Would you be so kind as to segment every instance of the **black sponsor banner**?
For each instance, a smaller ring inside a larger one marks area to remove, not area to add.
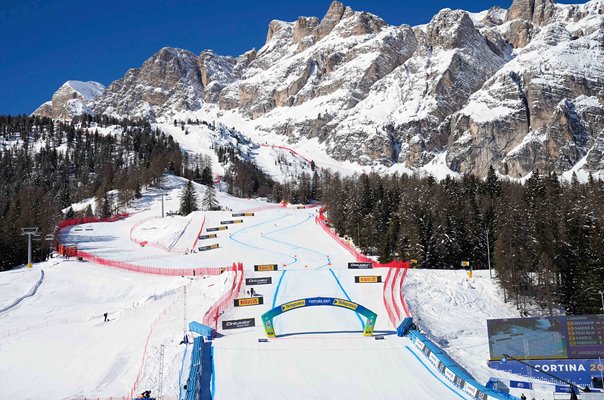
[[[241,307],[259,305],[265,304],[263,302],[263,297],[251,297],[249,298],[244,298],[234,299],[234,306],[237,307]]]
[[[234,224],[243,223],[243,220],[239,219],[240,220],[232,220],[220,221],[220,224],[223,225]]]
[[[455,384],[461,388],[463,388],[465,383],[465,381],[463,379],[456,375],[454,381]]]
[[[426,357],[430,358],[429,357],[431,353],[431,350],[426,346],[425,345],[423,349],[422,350],[422,351],[426,356]]]
[[[247,319],[232,320],[228,320],[222,321],[222,329],[226,330],[227,329],[236,329],[241,328],[254,327],[255,325],[255,318],[245,318]]]
[[[371,269],[372,267],[372,263],[370,262],[349,262],[348,265],[348,269]]]
[[[200,240],[212,238],[217,238],[217,235],[215,234],[208,234],[204,235],[200,235],[199,238]]]
[[[445,372],[446,367],[440,360],[438,364],[438,370],[439,368],[440,372],[444,374]]]
[[[272,277],[260,277],[256,278],[246,278],[245,282],[247,286],[248,285],[257,285],[272,284]]]
[[[485,393],[479,391],[477,395],[477,399],[482,400],[488,400],[488,395]]]
[[[234,213],[233,212],[232,217],[238,217],[249,216],[253,216],[256,214],[252,213]]]
[[[278,265],[276,264],[265,264],[261,265],[254,265],[254,270],[257,271],[277,271],[278,269]]]
[[[355,283],[381,283],[382,281],[382,277],[380,276],[355,276]]]
[[[223,226],[219,227],[212,227],[206,228],[207,233],[208,232],[211,232],[223,230],[227,230],[228,228],[228,226]]]
[[[211,244],[213,245],[203,246],[198,247],[198,251],[205,251],[213,249],[219,248],[219,244]]]

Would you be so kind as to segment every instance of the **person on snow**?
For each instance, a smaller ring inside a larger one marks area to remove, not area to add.
[[[104,318],[104,322],[107,322],[108,320],[108,313],[106,312],[103,314]]]
[[[252,288],[250,288],[250,295],[252,296],[256,296],[256,293],[254,289]]]
[[[523,394],[525,393],[523,393],[520,398],[522,399],[520,400],[526,400],[527,399],[525,395]]]

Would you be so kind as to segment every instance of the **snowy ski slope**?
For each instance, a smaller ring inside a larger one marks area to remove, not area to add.
[[[272,284],[253,286],[265,304],[230,309],[220,321],[255,317],[255,327],[220,331],[214,343],[214,373],[212,391],[215,399],[383,399],[402,398],[425,399],[465,399],[470,398],[440,375],[407,339],[396,337],[382,300],[382,284],[354,284],[354,275],[386,275],[387,269],[349,270],[346,263],[355,259],[315,224],[316,209],[280,208],[257,200],[235,199],[219,192],[220,205],[231,210],[161,218],[161,197],[152,190],[131,207],[134,214],[124,220],[71,227],[63,231],[62,240],[95,255],[139,265],[167,268],[191,268],[225,266],[242,261],[246,278],[271,276]],[[201,321],[204,312],[230,287],[233,273],[204,277],[158,276],[134,273],[75,260],[54,259],[33,267],[0,274],[0,288],[11,286],[0,298],[3,304],[29,290],[44,268],[47,276],[35,295],[0,316],[0,398],[23,399],[53,398],[122,397],[133,390],[158,389],[160,344],[165,346],[163,392],[169,398],[177,398],[184,346],[178,344],[183,337],[185,321]],[[377,313],[376,334],[384,334],[384,341],[362,336],[364,318],[349,310],[335,307],[312,307],[293,310],[275,318],[274,324],[278,337],[261,344],[257,339],[266,337],[259,317],[269,309],[289,301],[318,296],[350,299]],[[179,192],[185,181],[170,176],[166,183],[165,210],[177,209]],[[230,225],[213,239],[197,240],[198,235],[231,219],[243,219],[243,223]],[[280,271],[254,272],[254,264],[278,264]],[[466,362],[484,364],[486,354],[473,354]],[[463,289],[450,286],[453,298],[464,299]],[[232,212],[255,211],[255,216],[233,218]],[[220,244],[218,249],[200,252],[199,245]],[[110,322],[103,322],[102,313],[109,312]],[[485,292],[485,302],[497,293]],[[183,287],[187,285],[186,314]],[[415,292],[412,300],[421,298],[421,292]],[[198,194],[201,199],[204,188],[198,186]],[[427,296],[437,306],[440,300]],[[475,325],[484,324],[477,315]],[[140,241],[150,243],[141,248]]]

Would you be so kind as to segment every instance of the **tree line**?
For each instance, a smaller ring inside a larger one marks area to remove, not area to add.
[[[91,207],[79,214],[70,209],[65,216],[61,210],[83,199],[97,197],[97,216],[107,216],[126,206],[141,193],[142,188],[159,183],[163,174],[169,170],[179,174],[182,170],[183,158],[178,144],[171,137],[152,129],[148,122],[143,121],[119,120],[105,116],[77,118],[69,122],[58,122],[47,118],[23,116],[0,116],[0,270],[8,269],[25,262],[27,245],[26,237],[21,237],[21,228],[38,227],[42,237],[51,233],[60,219],[84,214],[92,215]],[[49,242],[34,242],[33,255],[36,262],[48,257],[50,249]],[[117,198],[110,198],[106,192],[117,190]]]
[[[529,302],[541,306],[544,314],[552,314],[557,305],[562,304],[570,314],[599,313],[601,308],[599,291],[604,289],[604,183],[592,179],[582,185],[574,178],[570,183],[562,183],[555,174],[542,175],[537,172],[523,184],[498,179],[492,167],[484,181],[469,175],[458,179],[447,178],[439,182],[431,178],[402,175],[381,176],[375,173],[344,177],[324,172],[320,180],[319,199],[327,207],[329,222],[339,235],[349,237],[366,254],[377,256],[384,262],[394,259],[415,260],[420,268],[459,269],[462,261],[468,261],[473,268],[487,268],[490,262],[507,301],[512,301],[522,313],[527,314]]]

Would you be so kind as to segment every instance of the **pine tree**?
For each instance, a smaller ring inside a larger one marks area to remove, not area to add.
[[[204,211],[208,211],[219,210],[220,206],[218,201],[216,197],[215,189],[211,186],[207,186],[206,190],[205,195],[202,202],[202,208]]]
[[[180,203],[180,208],[179,213],[182,215],[187,215],[193,212],[198,210],[197,201],[197,195],[195,189],[191,180],[189,180],[187,184],[183,190],[181,194]]]

